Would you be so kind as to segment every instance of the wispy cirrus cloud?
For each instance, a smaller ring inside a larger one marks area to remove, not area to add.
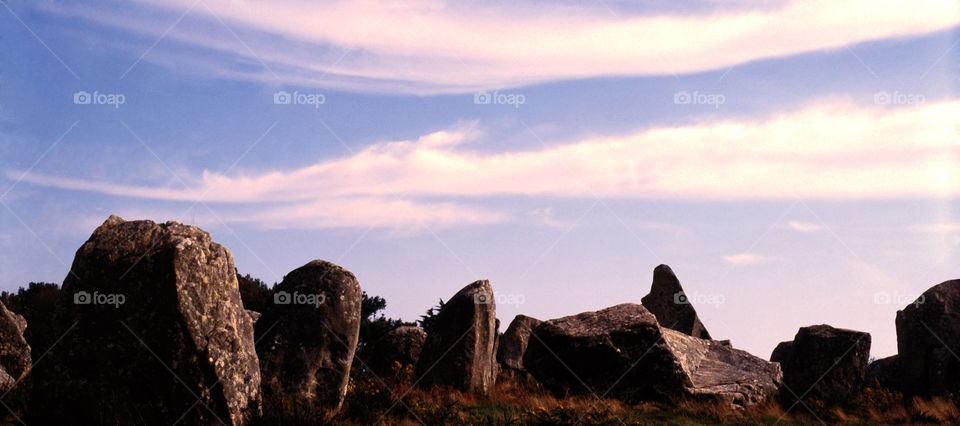
[[[44,4],[45,10],[180,43],[227,54],[227,58],[157,44],[142,59],[178,65],[177,57],[222,78],[250,79],[364,91],[420,93],[460,92],[602,76],[685,74],[723,68],[755,60],[839,48],[865,41],[922,35],[960,25],[960,5],[954,0],[886,0],[881,8],[871,0],[789,1],[777,7],[716,9],[701,13],[638,15],[625,12],[611,14],[607,8],[558,4],[546,9],[543,4],[424,1],[375,2],[311,2],[296,0],[265,2],[225,0],[139,0],[142,7],[169,12],[171,21],[181,13],[207,21],[208,26],[180,24],[172,27],[148,14],[130,14],[128,2],[116,7],[110,2],[92,7],[60,3]]]
[[[797,221],[789,221],[787,227],[792,230],[803,233],[812,233],[821,231],[824,228],[820,225],[812,223]]]
[[[935,233],[943,233],[947,234],[952,233],[960,233],[960,222],[946,222],[944,223],[939,223],[920,225],[914,226],[910,228],[910,230],[917,231]]]
[[[756,254],[748,253],[742,253],[738,254],[735,254],[723,256],[724,261],[732,265],[739,266],[743,266],[756,264],[772,260],[773,258]]]
[[[724,121],[677,127],[654,128],[627,135],[597,137],[535,150],[486,153],[475,149],[484,137],[466,126],[435,132],[413,140],[380,142],[349,156],[325,160],[294,170],[249,171],[228,175],[208,172],[182,177],[188,188],[139,186],[9,170],[7,177],[36,185],[130,197],[174,201],[269,204],[269,208],[248,220],[263,221],[286,217],[288,221],[325,226],[364,226],[412,211],[401,224],[423,219],[429,223],[486,223],[509,220],[511,214],[495,207],[473,208],[476,199],[501,196],[525,196],[575,198],[717,200],[817,198],[822,199],[885,199],[909,197],[944,198],[960,196],[960,171],[957,148],[960,144],[960,100],[909,108],[862,107],[832,101],[760,120]],[[798,222],[787,225],[800,232],[814,232],[817,226]],[[381,215],[355,212],[389,212]]]

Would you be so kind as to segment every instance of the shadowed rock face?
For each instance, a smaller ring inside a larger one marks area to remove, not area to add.
[[[960,354],[960,280],[951,280],[928,289],[918,300],[897,313],[896,322],[898,344],[903,390],[910,394],[932,395],[960,391],[960,362],[954,354]]]
[[[26,320],[21,316],[7,309],[5,305],[0,302],[0,392],[6,392],[13,388],[17,382],[26,376],[31,366],[31,349],[23,335],[27,325]]]
[[[359,336],[362,289],[353,273],[330,262],[315,260],[287,274],[275,288],[274,305],[257,321],[261,368],[265,396],[273,401],[283,401],[304,406],[318,405],[330,411],[337,411],[342,405]]]
[[[868,365],[865,382],[866,386],[875,387],[879,387],[897,391],[902,390],[900,361],[898,355],[894,355],[886,358],[876,360]]]
[[[500,344],[497,354],[497,361],[509,372],[525,372],[523,365],[523,357],[528,345],[532,329],[539,325],[543,321],[523,315],[517,315],[510,324],[500,340]]]
[[[691,336],[710,340],[710,335],[698,317],[696,311],[685,295],[678,279],[670,267],[666,265],[659,265],[654,269],[652,286],[650,292],[641,299],[643,306],[653,314],[661,326],[681,332]]]
[[[444,385],[480,392],[487,392],[494,382],[495,362],[496,309],[493,290],[488,280],[481,280],[473,283],[463,288],[446,303],[438,314],[435,329],[429,331],[416,370],[421,386]]]
[[[771,356],[771,360],[780,363],[784,373],[784,384],[790,389],[780,392],[786,401],[793,402],[798,397],[818,399],[831,402],[845,401],[858,392],[864,385],[871,342],[869,333],[835,328],[825,324],[800,328],[793,341],[781,343]]]
[[[790,355],[793,347],[793,341],[785,341],[778,344],[773,351],[770,358],[770,362],[784,363]]]
[[[211,241],[210,235],[201,229],[174,222],[130,221],[112,215],[77,252],[70,273],[63,282],[61,305],[65,310],[61,323],[64,336],[34,376],[40,397],[37,423],[110,424],[174,423],[178,421],[188,424],[245,424],[258,414],[260,407],[260,375],[254,346],[252,322],[241,303],[232,255],[227,249]]]
[[[682,398],[695,398],[729,402],[736,406],[747,406],[765,401],[776,392],[781,380],[779,365],[763,360],[719,342],[696,338],[672,330],[661,328],[653,314],[642,306],[634,304],[622,304],[598,311],[546,321],[534,328],[523,360],[524,367],[540,382],[558,396],[574,394],[590,394],[605,395],[629,402],[648,400],[676,400]]]
[[[388,332],[379,340],[375,343],[373,349],[370,353],[372,359],[368,362],[371,369],[382,378],[392,377],[393,362],[399,362],[401,366],[416,365],[418,361],[427,337],[426,332],[419,327],[411,326],[400,326]]]

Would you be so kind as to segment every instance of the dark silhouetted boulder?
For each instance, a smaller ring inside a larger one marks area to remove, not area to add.
[[[925,292],[913,303],[897,313],[896,324],[903,389],[905,393],[924,395],[934,395],[960,392],[960,360],[956,359],[960,351],[960,280],[952,280],[936,285]]]
[[[252,323],[241,302],[232,255],[201,229],[176,222],[128,221],[111,215],[77,251],[70,273],[65,278],[61,294],[63,340],[48,354],[33,375],[39,401],[32,401],[31,423],[48,424],[174,424],[245,424],[258,415],[260,408],[260,378]]]
[[[785,341],[778,344],[773,351],[771,355],[770,360],[772,362],[782,363],[786,361],[792,350],[793,346],[793,341]]]
[[[302,407],[319,406],[331,412],[339,410],[345,396],[351,366],[358,341],[361,316],[361,287],[353,273],[330,262],[315,260],[286,275],[274,289],[274,305],[267,309],[257,323],[260,353],[260,362],[263,381],[264,396],[272,401],[282,401]]]
[[[900,361],[898,355],[894,355],[886,358],[876,360],[868,365],[865,380],[867,386],[885,388],[891,390],[898,391],[902,390]]]
[[[387,332],[384,336],[374,343],[373,348],[370,352],[371,358],[368,362],[369,367],[381,378],[387,378],[392,376],[394,363],[398,363],[402,366],[412,365],[416,366],[428,334],[422,329],[415,326],[401,326]]]
[[[528,381],[529,377],[523,365],[523,357],[529,342],[531,330],[540,324],[543,321],[523,315],[517,315],[509,325],[507,329],[500,338],[500,342],[497,353],[497,360],[503,369],[505,374],[516,379],[521,382]]]
[[[496,324],[496,309],[493,290],[488,280],[481,280],[466,286],[449,299],[437,315],[435,325],[430,329],[416,368],[416,374],[422,387],[441,385],[479,392],[487,392],[494,383],[495,344]]]
[[[671,401],[688,398],[713,401],[726,401],[737,407],[749,406],[765,401],[775,394],[782,378],[779,366],[719,342],[697,338],[659,326],[653,314],[642,306],[634,304],[622,304],[599,311],[589,312],[543,322],[533,329],[522,364],[530,374],[557,396],[592,394],[617,398],[628,402],[647,401]]]
[[[869,333],[832,327],[828,325],[815,325],[800,328],[791,344],[780,344],[770,359],[780,363],[783,371],[785,390],[780,393],[786,403],[793,403],[797,398],[808,399],[816,399],[828,402],[838,402],[849,401],[850,397],[860,391],[865,381],[871,342]]]
[[[654,269],[652,286],[650,292],[641,299],[642,305],[654,315],[661,326],[681,332],[691,336],[710,340],[710,335],[698,317],[696,311],[686,296],[677,277],[668,265],[659,265]]]
[[[0,392],[5,393],[10,390],[22,379],[26,376],[31,367],[31,349],[24,337],[24,333],[27,326],[26,320],[21,316],[7,309],[4,304],[0,302]]]

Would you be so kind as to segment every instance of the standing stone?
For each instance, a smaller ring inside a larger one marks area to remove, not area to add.
[[[896,323],[901,373],[904,392],[912,394],[929,395],[937,395],[960,391],[960,362],[955,355],[960,353],[960,280],[952,280],[937,285],[927,290],[914,303],[897,312]]]
[[[22,379],[26,376],[31,367],[31,349],[24,337],[24,332],[27,325],[26,320],[21,316],[7,309],[4,304],[0,302],[0,392],[7,393]]]
[[[584,313],[543,322],[533,329],[522,363],[530,374],[558,397],[570,395],[605,395],[631,403],[642,401],[672,401],[687,398],[729,403],[734,407],[747,407],[764,402],[776,393],[782,376],[779,366],[719,342],[697,338],[659,326],[654,315],[642,306],[634,304],[622,304],[599,311]]]
[[[678,279],[670,267],[662,264],[655,268],[653,274],[653,280],[650,292],[640,300],[644,307],[656,316],[657,320],[661,326],[673,329],[694,337],[710,339],[710,335],[698,317],[696,311],[685,294]]]
[[[865,381],[871,341],[870,333],[835,328],[828,325],[816,325],[800,328],[792,343],[787,345],[781,343],[771,356],[771,360],[780,363],[784,373],[784,385],[790,389],[780,393],[790,404],[799,397],[803,399],[813,398],[829,402],[839,402],[848,401],[850,397],[860,391]]]
[[[331,413],[339,410],[345,397],[350,371],[359,337],[362,291],[359,283],[353,273],[335,264],[320,260],[315,260],[287,274],[275,288],[273,306],[268,309],[257,323],[261,352],[260,364],[265,396],[270,401],[283,401],[302,407],[319,406]]]
[[[261,400],[258,361],[254,348],[253,325],[241,302],[232,254],[201,229],[176,222],[128,221],[111,215],[77,251],[72,267],[63,284],[60,303],[64,309],[63,340],[55,346],[34,376],[40,401],[33,401],[35,423],[106,424],[179,423],[190,424],[247,424],[259,414]]]
[[[408,365],[416,366],[428,334],[422,329],[415,326],[400,326],[388,332],[373,344],[373,348],[370,352],[371,359],[369,363],[370,368],[383,379],[390,378],[393,374],[392,368],[395,362],[404,367]]]
[[[443,307],[437,315],[436,323],[429,332],[415,372],[421,386],[444,385],[461,389],[486,393],[495,381],[493,364],[495,360],[496,309],[493,290],[488,280],[481,280],[468,285],[455,294]]]
[[[901,378],[902,374],[898,354],[892,356],[876,360],[868,365],[865,382],[867,387],[878,387],[896,391],[901,391],[902,387]]]
[[[497,352],[497,359],[506,374],[522,382],[527,380],[528,375],[523,365],[523,357],[529,343],[530,336],[532,329],[539,325],[543,321],[523,315],[517,315],[510,324],[500,340],[500,345]]]
[[[494,344],[492,354],[493,352],[494,358],[491,364],[491,374],[495,382],[497,378],[502,370],[502,367],[498,361],[496,356],[497,356],[501,342],[501,333],[500,331],[501,323],[498,317],[495,319],[494,338]]]

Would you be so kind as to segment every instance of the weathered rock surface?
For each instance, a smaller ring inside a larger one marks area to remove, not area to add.
[[[7,309],[4,304],[0,302],[0,392],[5,393],[14,387],[18,381],[24,378],[31,368],[31,349],[24,337],[24,333],[27,326],[26,320],[21,316]]]
[[[670,400],[692,398],[731,402],[734,406],[746,406],[765,401],[775,393],[782,379],[779,366],[718,342],[688,336],[683,333],[660,327],[654,315],[642,306],[634,304],[622,304],[594,312],[588,312],[543,322],[533,329],[523,360],[523,366],[540,382],[558,396],[595,393],[631,402],[646,400]]]
[[[709,333],[701,322],[694,308],[685,295],[678,279],[670,267],[666,265],[659,265],[654,269],[652,286],[650,292],[641,299],[642,305],[654,315],[661,326],[681,332],[691,336],[706,339],[711,338]]]
[[[490,364],[491,366],[491,370],[490,374],[494,379],[494,383],[502,370],[501,364],[497,361],[496,357],[499,351],[501,340],[501,334],[500,330],[501,324],[499,317],[495,319],[494,336],[494,344],[492,353],[493,355],[493,360]]]
[[[954,354],[960,354],[960,280],[952,280],[937,285],[927,290],[913,303],[897,313],[896,322],[899,355],[902,377],[903,391],[912,394],[933,395],[960,391],[960,362]]]
[[[128,221],[111,215],[77,251],[70,274],[64,280],[61,295],[64,337],[33,374],[40,401],[33,401],[37,423],[105,424],[180,423],[191,424],[246,424],[260,411],[260,377],[251,321],[241,303],[232,255],[201,229],[176,222]]]
[[[543,321],[523,315],[517,315],[509,325],[507,329],[500,338],[500,343],[497,352],[497,361],[502,366],[504,373],[521,381],[526,381],[529,375],[523,365],[523,357],[528,345],[532,329],[539,325]]]
[[[781,382],[782,372],[776,364],[754,356],[744,351],[732,348],[728,343],[696,338],[674,330],[663,328],[663,336],[673,354],[680,362],[684,372],[692,384],[685,389],[692,395],[726,402],[736,407],[744,407],[762,403],[775,395]]]
[[[400,326],[388,332],[373,345],[373,349],[370,353],[371,358],[368,365],[374,372],[382,378],[390,377],[393,373],[393,365],[396,361],[402,366],[411,365],[416,366],[428,334],[422,329],[415,326]]]
[[[900,362],[898,354],[885,358],[876,360],[868,365],[866,375],[866,385],[870,387],[879,387],[897,391],[902,390]]]
[[[846,401],[860,390],[865,382],[871,339],[869,333],[832,327],[828,325],[815,325],[800,328],[793,341],[787,345],[781,343],[771,356],[771,360],[780,363],[784,373],[784,384],[788,389],[780,393],[787,401],[793,401],[797,398],[813,398],[830,402]]]
[[[487,392],[494,382],[495,361],[496,309],[493,290],[488,280],[481,280],[468,285],[455,294],[443,307],[437,315],[435,329],[430,329],[415,371],[421,386],[443,385],[480,392]]]
[[[339,410],[345,397],[349,374],[358,341],[361,316],[361,287],[353,273],[335,264],[320,260],[315,260],[287,274],[275,288],[273,306],[266,311],[257,323],[260,353],[260,362],[265,398],[305,406],[319,406],[331,411]]]

